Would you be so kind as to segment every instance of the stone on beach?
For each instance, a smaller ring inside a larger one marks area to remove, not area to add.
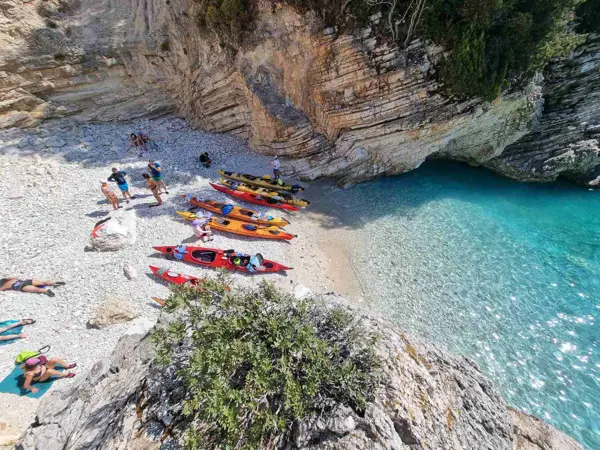
[[[126,263],[123,268],[124,274],[129,280],[133,280],[137,278],[138,278],[138,273],[134,266],[130,263]]]
[[[97,251],[117,251],[136,243],[136,215],[134,211],[124,211],[118,210],[113,213],[108,221],[103,224],[96,232],[96,236],[91,236],[90,241],[91,248]]]
[[[107,327],[111,325],[128,322],[139,316],[139,314],[135,309],[131,302],[131,301],[112,295],[107,297],[101,306],[93,314],[87,324],[88,328],[95,328],[99,329]]]

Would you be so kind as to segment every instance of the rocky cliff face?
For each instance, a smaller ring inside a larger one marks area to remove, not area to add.
[[[596,185],[599,179],[595,169],[599,165],[600,145],[600,35],[590,35],[586,44],[574,52],[570,57],[555,61],[546,69],[543,92],[545,101],[542,115],[534,130],[506,148],[500,156],[485,163],[486,166],[501,173],[521,180],[532,181],[541,181],[554,180],[560,175]]]
[[[379,317],[363,315],[362,320],[368,330],[375,331],[383,336],[376,350],[383,362],[382,383],[374,402],[370,403],[361,417],[349,408],[340,405],[328,416],[296,424],[288,441],[281,444],[281,448],[292,449],[477,449],[568,450],[583,449],[578,443],[539,420],[509,408],[474,363],[464,358],[455,358],[438,349],[421,344],[396,330]],[[17,445],[17,450],[122,449],[179,449],[179,427],[182,422],[182,401],[186,394],[181,381],[173,370],[164,372],[152,364],[153,348],[148,339],[139,335],[123,337],[111,360],[99,362],[87,378],[71,390],[54,392],[41,403],[36,420]]]
[[[294,9],[264,0],[256,0],[255,30],[235,55],[222,48],[216,35],[197,26],[198,4],[191,0],[7,0],[0,5],[0,42],[6,50],[0,57],[0,126],[32,126],[45,119],[70,115],[76,120],[122,120],[176,110],[195,126],[211,131],[234,133],[248,140],[258,152],[286,156],[285,171],[303,178],[335,176],[345,185],[381,174],[396,174],[416,168],[429,156],[451,158],[488,166],[515,177],[532,178],[528,167],[550,165],[543,180],[564,172],[578,172],[598,164],[598,155],[585,146],[567,147],[581,137],[576,133],[563,134],[561,126],[543,124],[537,133],[545,138],[527,137],[540,113],[543,104],[540,88],[532,85],[522,92],[507,95],[490,104],[476,99],[460,101],[443,96],[434,77],[442,50],[414,42],[405,54],[379,41],[369,29],[357,36],[337,35],[321,26],[312,14],[299,15]],[[547,106],[549,115],[567,116],[575,102],[578,106],[577,130],[584,116],[589,130],[597,123],[598,86],[593,44],[574,59],[558,63],[550,70]],[[561,131],[559,142],[548,143],[544,130]],[[564,86],[585,85],[564,96]],[[577,104],[577,95],[587,98],[586,106]],[[562,100],[552,100],[562,92]]]

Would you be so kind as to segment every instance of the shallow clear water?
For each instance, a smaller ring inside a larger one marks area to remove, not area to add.
[[[522,184],[498,177],[484,170],[448,163],[427,163],[418,171],[357,186],[343,193],[333,192],[326,195],[337,199],[338,206],[326,212],[333,218],[326,226],[345,229],[354,236],[353,262],[372,306],[395,318],[404,328],[428,340],[440,342],[450,350],[473,358],[496,384],[509,403],[549,421],[590,448],[600,449],[600,311],[600,193],[564,184]]]

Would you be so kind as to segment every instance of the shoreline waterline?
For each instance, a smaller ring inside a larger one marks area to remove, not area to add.
[[[600,447],[600,416],[594,400],[600,395],[600,342],[596,323],[600,308],[600,239],[596,232],[600,224],[594,213],[600,203],[599,193],[565,183],[525,184],[503,178],[485,170],[456,163],[428,162],[417,171],[358,185],[342,192],[335,189],[324,190],[321,205],[330,207],[320,225],[337,238],[346,240],[359,280],[368,294],[364,306],[378,311],[410,333],[475,360],[512,406],[540,417],[579,440],[588,448]]]
[[[108,294],[129,298],[141,315],[134,325],[146,329],[156,320],[160,311],[151,303],[150,295],[168,296],[167,287],[146,276],[148,263],[168,267],[197,277],[213,273],[190,265],[153,258],[150,245],[174,245],[189,237],[192,229],[173,214],[185,205],[178,195],[186,193],[201,194],[209,199],[233,201],[208,187],[208,181],[218,180],[217,168],[260,174],[268,173],[269,159],[253,153],[239,139],[190,130],[181,119],[167,118],[154,121],[136,121],[130,124],[70,125],[50,129],[44,136],[41,129],[13,131],[14,154],[0,155],[3,189],[9,193],[22,180],[22,191],[2,199],[5,215],[0,225],[9,231],[0,242],[9,254],[0,267],[3,273],[53,277],[69,281],[55,299],[10,292],[0,296],[1,320],[37,316],[38,324],[25,330],[30,338],[0,349],[0,377],[4,377],[17,352],[51,343],[55,354],[77,360],[82,378],[100,358],[107,358],[119,337],[131,330],[131,324],[116,325],[104,330],[87,330],[85,323]],[[522,384],[476,359],[488,343],[471,334],[462,335],[462,324],[469,324],[469,314],[480,314],[480,309],[464,310],[464,316],[452,313],[459,305],[454,295],[441,299],[436,293],[453,285],[447,279],[424,278],[437,273],[439,261],[447,262],[463,252],[478,250],[468,244],[470,229],[455,229],[460,217],[454,215],[456,205],[469,206],[469,199],[459,198],[449,206],[444,204],[453,188],[453,176],[425,169],[395,178],[376,180],[343,191],[324,181],[307,183],[306,197],[313,203],[305,210],[292,214],[269,210],[271,214],[287,216],[292,223],[288,230],[299,236],[290,243],[270,242],[217,233],[210,246],[262,253],[267,258],[294,266],[288,274],[254,278],[235,274],[234,281],[243,287],[264,278],[291,292],[307,289],[318,295],[334,290],[360,306],[377,310],[408,331],[441,344],[454,353],[475,358],[505,395],[509,383]],[[165,177],[171,193],[162,208],[145,209],[143,196],[132,205],[138,213],[138,242],[133,248],[110,254],[82,253],[92,227],[110,209],[102,200],[97,180],[106,178],[114,164],[132,174],[136,180],[131,187],[138,193],[145,194],[143,183],[137,181],[147,161],[123,150],[129,130],[141,129],[159,138],[160,151],[149,155],[165,166]],[[0,418],[19,431],[30,424],[38,401],[19,398],[19,415],[0,414]],[[198,167],[193,158],[206,149],[216,162],[209,172]],[[124,262],[133,262],[140,276],[133,283],[123,277]],[[14,412],[14,397],[0,393],[0,409]],[[453,320],[453,337],[437,332],[449,317]],[[48,141],[64,139],[63,146],[42,146],[39,141]],[[466,341],[473,339],[473,348],[457,346],[457,336]],[[492,292],[486,292],[488,305],[496,313]],[[44,161],[41,172],[37,170],[35,153]],[[430,324],[433,331],[427,334],[418,322]],[[492,228],[496,219],[491,217],[481,223]],[[578,255],[571,257],[577,264],[589,264]],[[484,191],[489,180],[488,173],[481,178]],[[66,387],[69,381],[60,381],[52,389]],[[440,216],[434,221],[427,220],[438,209]],[[431,249],[441,251],[432,262]],[[479,214],[481,204],[468,211]],[[6,143],[10,133],[0,133]],[[478,240],[494,236],[482,233]],[[552,422],[538,411],[531,411]],[[461,294],[469,292],[461,285]]]

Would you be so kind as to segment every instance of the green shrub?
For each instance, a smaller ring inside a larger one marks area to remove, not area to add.
[[[220,37],[223,42],[232,46],[240,45],[242,32],[248,29],[250,24],[250,4],[251,0],[199,0],[199,6],[198,22],[201,27],[206,27],[216,33]]]
[[[470,96],[480,96],[491,100],[512,83],[528,77],[535,71],[542,69],[550,59],[567,53],[582,40],[568,29],[568,23],[573,17],[574,9],[581,0],[480,0],[431,0],[423,16],[423,34],[451,51],[451,56],[444,64],[441,73],[442,80],[452,93]]]
[[[154,339],[158,346],[158,363],[171,365],[183,358],[186,362],[179,372],[185,382],[186,390],[184,413],[188,420],[184,433],[188,449],[261,449],[269,446],[275,439],[288,433],[295,421],[326,413],[340,402],[360,412],[373,397],[376,388],[378,363],[372,349],[377,338],[363,329],[352,314],[339,307],[328,308],[314,299],[296,300],[265,283],[257,289],[248,291],[228,291],[226,280],[207,280],[201,292],[183,288],[177,289],[167,302],[167,311],[176,312],[182,318],[154,331]],[[186,354],[183,348],[191,348]]]
[[[576,14],[579,24],[577,31],[585,33],[600,33],[600,0],[587,0],[578,6],[576,10]]]
[[[303,11],[311,8],[321,16],[327,26],[334,25],[343,30],[365,26],[372,14],[381,13],[383,17],[376,29],[385,36],[395,41],[402,49],[415,37],[427,38],[449,50],[450,56],[444,62],[440,72],[441,80],[448,92],[461,96],[479,96],[491,100],[498,96],[501,90],[530,77],[534,72],[543,68],[551,58],[566,54],[583,41],[583,37],[575,34],[570,28],[576,6],[580,19],[582,32],[600,28],[600,0],[535,0],[424,0],[422,12],[418,12],[419,0],[391,0],[384,2],[376,0],[351,0],[342,2],[331,0],[286,0]]]

